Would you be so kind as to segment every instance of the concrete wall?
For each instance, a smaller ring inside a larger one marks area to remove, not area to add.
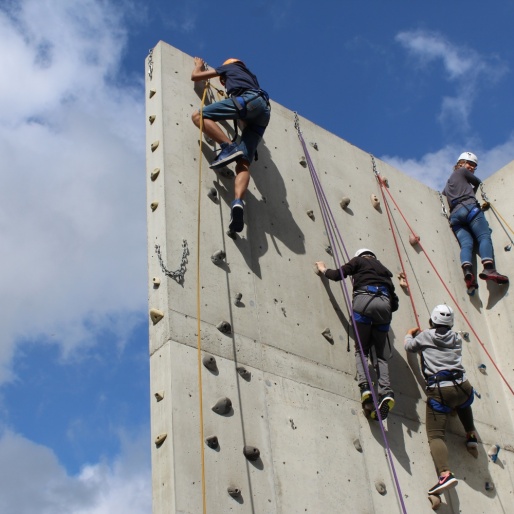
[[[328,241],[309,172],[300,162],[303,152],[294,125],[294,113],[272,102],[272,120],[259,149],[259,160],[252,165],[252,181],[246,199],[246,229],[234,240],[226,235],[234,182],[207,168],[215,149],[205,141],[200,152],[198,129],[190,121],[191,112],[200,105],[203,83],[195,88],[190,80],[193,58],[161,42],[152,50],[152,76],[146,75],[146,116],[156,116],[152,124],[147,118],[147,161],[149,308],[161,310],[165,317],[150,326],[152,438],[168,435],[161,445],[152,444],[154,514],[203,512],[202,471],[204,467],[206,513],[381,513],[402,512],[379,424],[367,420],[361,411],[355,377],[355,357],[346,351],[348,317],[340,285],[313,274],[313,262],[321,259],[334,268],[332,257],[324,251]],[[456,329],[471,333],[463,357],[471,381],[482,397],[473,406],[481,445],[475,461],[464,448],[464,434],[456,418],[451,420],[448,438],[451,465],[460,485],[444,497],[440,512],[513,512],[514,498],[514,398],[473,333],[481,340],[510,384],[514,384],[513,301],[506,287],[482,284],[474,299],[467,296],[459,267],[458,246],[443,216],[438,193],[377,159],[378,171],[389,180],[389,191],[420,238],[426,253],[408,244],[409,230],[394,207],[402,256],[412,288],[412,295],[423,326],[434,304],[453,303],[427,259],[427,254],[472,325],[471,330],[457,311]],[[300,117],[300,125],[312,159],[350,254],[360,247],[370,247],[395,275],[402,270],[385,210],[372,208],[370,194],[381,195],[369,154]],[[390,366],[397,404],[384,425],[407,513],[431,510],[425,492],[437,479],[426,438],[424,393],[416,357],[406,357],[402,342],[407,329],[417,324],[408,296],[396,283],[401,304],[392,324],[393,355]],[[513,163],[486,181],[486,192],[504,217],[513,223],[514,207],[508,196],[514,187]],[[153,246],[159,243],[166,268],[176,271],[182,259],[182,241],[186,239],[189,252],[183,284],[165,276]],[[492,219],[499,270],[509,274],[514,254],[501,250],[507,239]],[[210,409],[222,396],[232,399],[232,410],[223,416]],[[219,449],[204,445],[202,459],[200,429],[202,416],[204,437],[217,435]],[[252,463],[242,455],[245,444],[259,448],[260,458]],[[200,364],[204,355],[214,355],[218,367],[213,373]],[[488,447],[497,442],[502,448],[495,464],[487,458]],[[227,258],[217,266],[210,256],[220,249]],[[215,327],[222,321],[231,323],[231,334],[224,334]],[[242,494],[234,500],[227,492],[228,487],[237,487]],[[345,211],[338,205],[344,195],[352,200]],[[382,496],[374,486],[378,480],[387,486]],[[214,186],[219,196],[215,202],[206,194]],[[325,327],[331,330],[333,343],[321,335]],[[202,386],[203,417],[199,408],[200,378]],[[243,378],[236,368],[244,367],[251,375]],[[486,375],[477,371],[480,363],[487,364]],[[196,351],[199,326],[202,353]],[[154,169],[161,169],[155,181],[150,177]],[[486,491],[485,482],[494,483],[494,490]],[[242,293],[241,303],[234,303],[235,294]],[[314,210],[314,220],[305,213]]]

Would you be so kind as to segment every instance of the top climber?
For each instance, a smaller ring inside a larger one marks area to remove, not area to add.
[[[495,268],[493,247],[491,237],[491,230],[485,217],[475,197],[476,192],[482,181],[474,175],[478,162],[476,155],[470,152],[465,152],[460,155],[453,172],[449,178],[442,193],[447,199],[450,211],[449,221],[461,248],[460,259],[468,294],[473,295],[478,286],[472,269],[472,255],[475,238],[478,243],[478,250],[484,269],[478,276],[484,280],[491,280],[499,284],[505,284],[509,282],[509,278],[497,272]]]
[[[202,116],[199,109],[192,114],[192,121],[199,128],[203,115],[203,132],[220,145],[220,153],[215,161],[209,166],[213,169],[218,169],[236,160],[235,199],[231,205],[231,220],[229,226],[230,232],[241,232],[244,227],[244,208],[242,200],[250,182],[250,171],[249,167],[254,157],[258,145],[262,138],[270,119],[270,107],[268,94],[260,88],[257,78],[240,59],[229,58],[220,66],[214,69],[208,69],[204,60],[195,56],[191,80],[195,82],[215,77],[220,77],[220,81],[225,87],[229,98],[204,106]],[[223,120],[240,120],[244,120],[245,125],[239,143],[232,141],[216,122]]]

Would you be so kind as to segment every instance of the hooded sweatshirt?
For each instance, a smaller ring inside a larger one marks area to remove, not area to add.
[[[408,334],[405,336],[404,345],[405,350],[411,352],[421,352],[422,360],[423,373],[426,377],[437,373],[444,370],[450,371],[462,371],[463,375],[462,380],[457,380],[457,384],[466,381],[465,370],[462,364],[462,340],[459,334],[446,327],[444,328],[435,328],[427,329],[421,332],[415,337]],[[454,385],[453,381],[443,381],[439,383],[440,388]]]

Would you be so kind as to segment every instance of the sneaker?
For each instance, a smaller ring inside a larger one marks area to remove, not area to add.
[[[509,281],[508,277],[499,273],[494,269],[484,269],[479,275],[480,278],[484,280],[491,280],[497,283],[498,284],[507,284]]]
[[[393,393],[389,393],[385,395],[382,395],[379,399],[379,403],[378,407],[382,420],[386,419],[390,410],[392,410],[395,404],[394,395]],[[376,411],[371,414],[372,419],[378,419],[378,415]]]
[[[221,150],[217,158],[210,166],[211,169],[217,169],[222,167],[237,159],[243,155],[243,151],[238,149],[238,144],[234,142],[235,143],[221,143],[220,147]]]
[[[361,403],[364,408],[364,404],[372,403],[372,394],[368,383],[364,383],[359,386],[360,387],[361,395]]]
[[[432,487],[428,492],[429,495],[435,494],[439,494],[444,491],[450,488],[454,487],[458,484],[458,480],[454,477],[453,473],[450,472],[446,477],[440,476],[437,484]]]
[[[232,202],[231,207],[231,219],[228,227],[230,232],[241,232],[244,227],[244,206],[242,200],[237,199]]]
[[[473,296],[475,292],[476,289],[478,289],[478,284],[473,274],[471,273],[467,273],[464,277],[468,295]]]
[[[466,447],[469,449],[476,449],[478,446],[478,441],[475,432],[471,432],[471,433],[466,435]]]

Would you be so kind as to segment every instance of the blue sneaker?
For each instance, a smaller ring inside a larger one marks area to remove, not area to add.
[[[232,202],[231,207],[231,219],[229,225],[229,231],[234,232],[241,232],[244,227],[244,206],[242,200],[237,199]]]
[[[221,151],[216,159],[210,166],[211,169],[217,169],[222,167],[230,163],[239,158],[243,155],[243,151],[238,149],[238,144],[234,142],[235,143],[220,143]]]

